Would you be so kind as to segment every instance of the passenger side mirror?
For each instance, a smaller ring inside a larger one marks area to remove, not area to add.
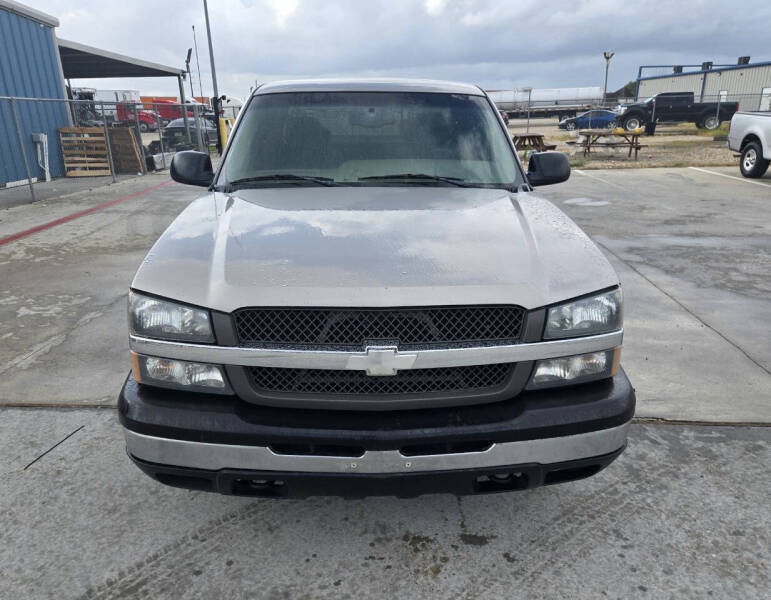
[[[568,157],[564,153],[553,151],[547,151],[545,152],[538,152],[531,155],[528,165],[528,179],[531,185],[536,186],[540,186],[560,183],[566,181],[570,175],[570,166]]]
[[[171,178],[175,181],[185,184],[206,187],[210,186],[214,177],[214,173],[211,160],[209,155],[205,153],[196,151],[182,151],[176,153],[172,159],[170,170]]]

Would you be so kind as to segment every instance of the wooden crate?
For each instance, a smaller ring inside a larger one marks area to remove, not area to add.
[[[142,167],[141,156],[135,128],[117,127],[108,129],[110,138],[110,144],[115,172],[119,174],[135,174],[143,171]]]
[[[65,169],[65,175],[69,177],[102,176],[111,174],[104,130],[99,127],[66,127],[58,129]]]

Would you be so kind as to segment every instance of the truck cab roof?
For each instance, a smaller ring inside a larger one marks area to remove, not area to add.
[[[268,83],[261,86],[254,91],[254,95],[296,92],[335,92],[339,91],[356,92],[414,92],[460,94],[484,96],[484,92],[478,87],[470,84],[455,82],[423,79],[389,78],[357,79],[319,79],[291,80]]]

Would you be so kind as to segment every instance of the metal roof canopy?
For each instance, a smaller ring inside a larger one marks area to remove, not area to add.
[[[59,52],[61,59],[63,74],[66,79],[97,78],[142,77],[177,77],[184,76],[184,70],[154,63],[103,50],[68,40],[58,39]]]

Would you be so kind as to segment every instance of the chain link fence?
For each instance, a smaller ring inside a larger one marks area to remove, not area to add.
[[[556,128],[565,130],[611,128],[625,125],[625,112],[633,104],[645,103],[649,98],[614,97],[608,98],[567,98],[536,100],[517,90],[509,101],[496,101],[496,105],[504,117],[511,132],[519,135],[534,133]],[[725,90],[714,94],[696,94],[692,97],[684,97],[680,100],[658,101],[650,105],[650,111],[657,123],[695,123],[699,129],[712,129],[729,120],[734,111],[771,112],[771,87],[761,93],[731,93]],[[644,127],[647,121],[641,118],[636,125]]]
[[[35,185],[59,177],[111,177],[113,181],[121,174],[142,174],[168,168],[175,152],[192,149],[217,154],[218,126],[220,121],[210,107],[199,104],[183,104],[166,101],[149,103],[100,101],[86,98],[69,100],[0,96],[0,189],[27,186],[32,200],[35,200]],[[222,125],[227,133],[227,124]],[[232,123],[234,116],[226,122]]]
[[[0,189],[28,186],[31,199],[35,199],[34,185],[59,177],[85,177],[108,176],[114,181],[121,174],[141,174],[167,168],[175,152],[192,149],[215,154],[219,127],[224,137],[228,134],[239,109],[232,106],[223,107],[221,116],[203,104],[181,104],[170,101],[138,102],[131,101],[113,102],[85,98],[69,100],[0,96]],[[520,88],[500,98],[493,97],[512,134],[523,135],[585,129],[611,128],[628,125],[624,110],[636,102],[633,98],[603,98],[599,95],[572,98],[535,96],[529,88]],[[691,103],[655,102],[652,109],[656,122],[695,122],[698,127],[712,129],[727,121],[736,109],[748,111],[771,111],[771,86],[753,94],[739,94],[720,89],[716,94],[695,94]]]

